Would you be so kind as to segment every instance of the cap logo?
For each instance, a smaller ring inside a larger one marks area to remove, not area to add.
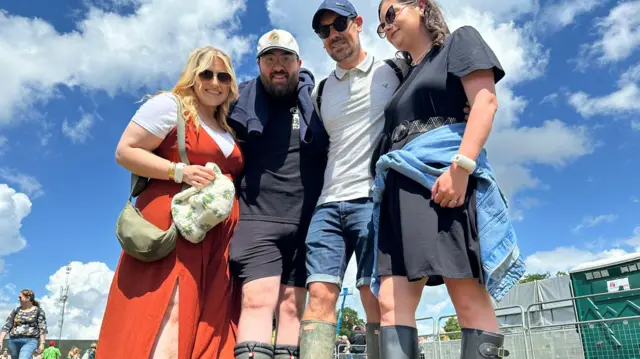
[[[280,39],[280,37],[277,32],[276,33],[275,31],[271,33],[269,37],[269,42],[274,43],[279,43]]]

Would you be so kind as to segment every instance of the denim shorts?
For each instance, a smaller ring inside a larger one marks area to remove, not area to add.
[[[372,221],[373,203],[372,198],[362,198],[348,201],[326,203],[318,206],[313,215],[306,240],[307,254],[306,252],[307,286],[313,282],[333,283],[341,287],[349,260],[355,251],[357,263],[356,287],[370,284],[373,267],[373,225]]]

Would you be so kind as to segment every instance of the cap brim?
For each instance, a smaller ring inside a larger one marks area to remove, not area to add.
[[[298,56],[298,54],[294,51],[288,48],[283,47],[279,46],[269,46],[262,50],[257,54],[257,57],[259,57],[266,52],[274,49],[278,49],[294,54]]]
[[[312,20],[312,27],[314,31],[316,30],[319,25],[320,19],[322,15],[325,11],[331,11],[339,15],[344,16],[348,16],[352,15],[350,12],[338,9],[328,8],[319,8],[314,15],[314,16]]]

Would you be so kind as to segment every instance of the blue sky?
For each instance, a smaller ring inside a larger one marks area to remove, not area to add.
[[[0,4],[0,239],[0,315],[15,305],[16,290],[32,287],[48,306],[53,326],[58,318],[57,300],[65,266],[72,262],[70,312],[69,336],[95,337],[120,248],[114,236],[114,222],[127,197],[128,173],[114,162],[114,150],[120,135],[144,95],[172,86],[190,50],[210,43],[231,53],[240,79],[256,76],[255,51],[258,36],[275,27],[290,30],[300,42],[303,65],[312,69],[319,80],[334,66],[309,26],[317,1],[275,0],[194,0],[185,4],[175,0],[90,0],[57,2],[30,0]],[[640,24],[640,1],[553,0],[496,0],[488,4],[473,0],[451,0],[443,6],[451,29],[467,24],[477,27],[503,64],[508,75],[498,88],[500,107],[488,147],[499,181],[508,195],[522,253],[531,272],[565,270],[583,262],[633,252],[640,243],[640,191],[638,187],[640,138]],[[375,35],[377,1],[355,0],[355,6],[365,18],[363,46],[378,57],[392,57],[394,52],[388,43]],[[448,314],[453,310],[443,288],[427,290],[419,313],[423,315]],[[353,283],[351,267],[346,283]],[[356,307],[357,296],[348,302]]]

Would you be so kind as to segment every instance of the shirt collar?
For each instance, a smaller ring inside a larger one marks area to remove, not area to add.
[[[365,59],[359,64],[354,68],[365,73],[369,71],[372,67],[374,62],[374,56],[373,56],[368,53]],[[348,70],[341,68],[337,65],[336,64],[336,69],[334,71],[335,75],[338,80],[342,80],[345,75],[352,70]]]

